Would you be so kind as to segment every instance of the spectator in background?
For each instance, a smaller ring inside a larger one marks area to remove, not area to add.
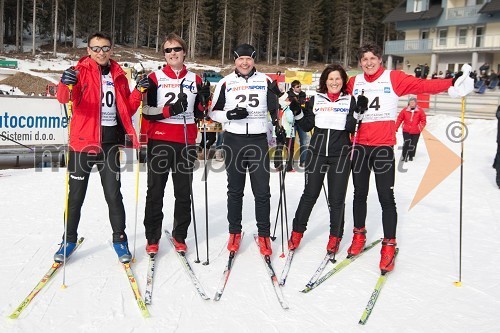
[[[417,78],[421,78],[422,74],[422,69],[420,64],[417,64],[417,66],[414,71],[415,73],[415,77]]]
[[[488,73],[489,68],[490,68],[489,64],[485,62],[482,66],[481,65],[479,69],[480,71],[480,75],[482,76],[486,76]]]
[[[402,109],[400,112],[396,122],[396,132],[403,122],[403,134],[404,142],[401,160],[405,162],[412,161],[415,155],[417,146],[419,140],[419,136],[426,124],[426,115],[424,110],[417,105],[417,100],[415,97],[411,97],[407,107]]]
[[[427,63],[425,63],[423,67],[422,73],[422,77],[423,79],[427,79],[429,72],[429,67]]]
[[[288,97],[287,99],[290,103],[294,99],[298,101],[302,110],[306,109],[306,94],[301,89],[301,83],[298,79],[291,82],[291,87],[287,93]],[[299,137],[300,145],[300,149],[299,166],[304,167],[306,159],[307,148],[309,144],[310,138],[308,132],[305,132],[296,122],[295,126],[295,130]],[[293,143],[292,148],[293,150]]]

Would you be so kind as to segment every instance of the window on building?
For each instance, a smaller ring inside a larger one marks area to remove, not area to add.
[[[457,35],[458,39],[457,40],[457,44],[462,46],[467,44],[467,27],[459,27],[457,30]]]
[[[483,47],[484,45],[484,34],[485,30],[484,26],[477,26],[475,29],[475,47]]]
[[[446,46],[447,44],[447,29],[442,29],[438,31],[438,45],[441,46]]]
[[[428,39],[429,37],[429,30],[421,30],[420,34],[420,38],[423,39]]]
[[[414,12],[421,12],[423,9],[423,0],[414,0]]]
[[[483,0],[467,0],[466,2],[466,6],[472,6],[481,5],[485,3],[487,1]]]

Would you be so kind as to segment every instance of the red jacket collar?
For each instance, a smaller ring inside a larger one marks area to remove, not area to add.
[[[386,69],[382,66],[380,66],[379,70],[374,74],[373,75],[369,75],[365,73],[364,72],[364,77],[367,82],[373,82],[380,77],[385,70]]]
[[[163,68],[163,72],[169,77],[173,79],[176,79],[184,77],[187,73],[187,69],[185,65],[183,65],[183,67],[177,76],[176,72],[168,65],[167,65]]]

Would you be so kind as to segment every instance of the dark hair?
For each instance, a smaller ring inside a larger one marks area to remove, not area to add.
[[[95,38],[101,39],[105,39],[109,41],[112,46],[113,44],[111,37],[107,34],[103,32],[96,32],[90,35],[89,36],[87,40],[87,45],[89,45],[91,40]]]
[[[373,53],[376,57],[381,58],[382,58],[382,49],[377,44],[371,43],[367,43],[359,48],[357,58],[358,56],[358,61],[361,61],[365,53],[369,52]]]
[[[338,71],[343,81],[341,91],[343,94],[347,93],[346,91],[348,78],[347,74],[345,70],[341,65],[337,64],[331,64],[326,67],[323,71],[320,77],[319,81],[319,85],[318,92],[323,93],[327,93],[328,89],[326,85],[326,82],[330,73],[334,71]]]
[[[301,85],[301,82],[299,80],[295,80],[291,82],[291,87],[293,88],[299,85]]]
[[[163,44],[162,44],[164,48],[164,44],[168,41],[169,42],[175,41],[179,43],[183,49],[184,52],[187,52],[187,45],[185,41],[178,35],[175,33],[169,33],[164,39]]]

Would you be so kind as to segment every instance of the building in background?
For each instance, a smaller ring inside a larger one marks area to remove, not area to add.
[[[470,63],[473,69],[480,75],[480,67],[485,65],[496,72],[500,71],[500,0],[409,0],[401,2],[384,20],[384,24],[396,24],[396,29],[405,40],[393,40],[385,42],[384,52],[387,58],[386,66],[390,69],[400,69],[410,74],[414,73],[415,67],[419,64],[429,64],[429,78],[435,73],[457,72],[464,63]]]

